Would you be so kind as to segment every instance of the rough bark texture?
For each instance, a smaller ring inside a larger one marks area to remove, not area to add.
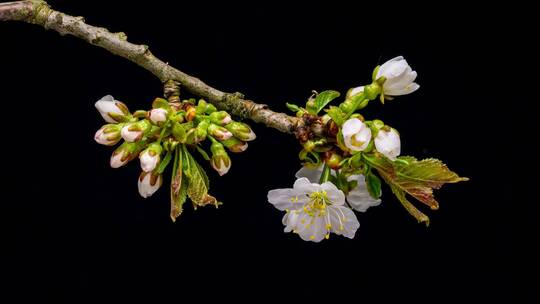
[[[125,58],[135,63],[149,71],[163,82],[170,80],[178,81],[183,88],[192,93],[206,99],[219,109],[227,111],[239,117],[246,118],[283,132],[297,134],[300,130],[305,129],[303,120],[283,113],[278,113],[271,110],[264,104],[259,104],[247,99],[240,93],[226,93],[209,86],[199,79],[189,75],[171,66],[154,56],[146,45],[139,45],[128,42],[126,34],[122,32],[112,33],[105,28],[97,27],[87,24],[83,17],[75,17],[51,9],[45,1],[35,0],[28,0],[14,2],[0,3],[0,21],[19,21],[39,25],[47,29],[51,29],[63,35],[72,35],[84,40],[91,44],[105,49],[114,54]]]

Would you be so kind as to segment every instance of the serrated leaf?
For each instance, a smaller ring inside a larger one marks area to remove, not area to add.
[[[381,196],[381,182],[379,178],[371,172],[365,175],[365,180],[367,187],[368,193],[375,199],[379,199]]]
[[[363,154],[364,158],[370,165],[376,169],[381,176],[393,189],[393,191],[397,196],[402,194],[403,198],[399,198],[402,201],[406,193],[414,197],[434,210],[438,209],[439,205],[435,199],[433,193],[433,189],[440,189],[444,183],[454,183],[469,180],[466,178],[460,177],[439,160],[431,158],[418,161],[415,157],[406,156],[400,157],[398,161],[392,162],[381,154],[377,152],[373,154]],[[412,214],[409,207],[402,202],[409,211]]]
[[[314,112],[311,114],[317,114],[329,103],[336,98],[340,96],[340,93],[336,91],[331,90],[327,90],[318,94],[315,98],[314,103],[314,108],[309,112]]]
[[[344,124],[345,120],[345,116],[346,114],[338,107],[334,106],[330,106],[330,108],[324,111],[326,111],[326,112],[337,125],[340,126]]]
[[[390,185],[390,187],[392,191],[406,210],[414,217],[416,218],[419,223],[425,223],[426,226],[429,226],[430,222],[429,217],[417,209],[413,204],[408,201],[404,192],[400,189],[392,185]]]
[[[175,155],[173,167],[173,175],[172,175],[170,192],[171,200],[171,205],[170,216],[174,223],[179,216],[182,212],[182,207],[185,202],[187,198],[186,192],[187,186],[187,181],[182,179],[183,175],[182,165],[183,161],[183,158],[180,151],[180,147],[177,147],[175,151]]]
[[[184,173],[188,181],[186,192],[188,197],[193,201],[194,207],[199,206],[204,206],[209,204],[213,204],[217,207],[220,203],[216,198],[208,194],[209,186],[209,181],[207,176],[204,170],[193,157],[185,147],[181,150],[183,151],[183,160],[187,163],[184,167]]]
[[[288,103],[286,103],[287,108],[293,112],[295,112],[295,113],[301,110],[301,107],[298,106],[294,104]]]

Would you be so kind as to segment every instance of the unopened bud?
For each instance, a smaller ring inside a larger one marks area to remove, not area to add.
[[[122,138],[120,133],[121,129],[121,125],[115,124],[108,124],[99,129],[96,133],[94,138],[96,142],[100,144],[110,146],[114,145],[119,142],[121,138]]]
[[[221,141],[226,140],[232,137],[233,135],[232,133],[225,128],[221,126],[211,123],[208,128],[208,133],[213,137]]]
[[[209,117],[211,122],[218,125],[223,126],[231,122],[232,120],[231,116],[226,112],[224,111],[218,111],[210,114]]]
[[[226,125],[225,124],[225,128],[231,132],[234,136],[243,141],[251,141],[255,139],[256,137],[255,133],[254,133],[248,125],[240,122],[237,122],[233,121]]]
[[[150,122],[147,120],[142,120],[134,123],[130,123],[126,125],[122,128],[121,133],[122,138],[128,142],[134,142],[138,141],[142,139],[146,132],[150,130],[151,126]]]
[[[142,147],[137,143],[125,142],[115,150],[112,155],[110,161],[110,166],[113,168],[118,168],[137,157]]]
[[[139,155],[141,167],[144,172],[150,172],[154,170],[156,168],[160,161],[160,155],[162,151],[162,148],[160,144],[156,143],[152,143],[143,151]]]
[[[228,150],[234,153],[239,153],[245,151],[248,147],[248,143],[242,141],[235,137],[232,137],[228,139],[220,142],[228,149]]]
[[[125,122],[129,120],[130,116],[129,110],[125,104],[121,102],[114,99],[111,95],[108,95],[103,97],[95,103],[95,106],[100,113],[104,120],[110,123]]]
[[[138,188],[140,195],[144,198],[150,197],[152,195],[159,189],[162,184],[163,180],[161,175],[153,172],[142,172],[138,179]]]
[[[227,173],[231,166],[231,161],[229,157],[222,144],[214,140],[211,146],[212,157],[210,161],[212,166],[218,173],[221,176]]]
[[[166,110],[162,108],[156,108],[158,109],[153,109],[148,112],[147,113],[147,117],[149,121],[156,125],[161,126],[167,121],[168,114],[167,110]]]
[[[186,112],[185,117],[188,122],[193,120],[195,117],[197,113],[196,112],[196,108],[194,106],[190,105],[188,105],[185,110]]]

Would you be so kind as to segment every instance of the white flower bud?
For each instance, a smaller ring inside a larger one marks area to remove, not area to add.
[[[400,138],[398,132],[394,129],[390,129],[390,131],[386,131],[382,129],[380,129],[374,141],[376,149],[385,156],[391,160],[395,160],[400,154],[400,149],[401,147],[400,142]]]
[[[408,64],[402,56],[398,56],[388,61],[381,65],[377,73],[376,78],[385,77],[386,79],[383,85],[383,91],[386,96],[396,96],[409,94],[417,90],[420,86],[413,81],[417,78],[417,74]]]
[[[148,112],[148,118],[152,123],[156,125],[160,125],[164,123],[167,119],[167,110],[166,110],[162,108],[155,108],[157,109],[152,109],[152,110]]]
[[[111,95],[107,95],[102,98],[95,103],[95,106],[100,113],[104,120],[110,123],[114,123],[123,121],[125,117],[129,115],[129,110],[125,104],[114,99]]]
[[[345,146],[353,151],[362,151],[366,149],[371,139],[371,131],[361,120],[356,118],[353,118],[348,120],[343,124],[342,131]]]
[[[160,156],[162,149],[162,148],[159,144],[155,143],[153,143],[139,155],[141,167],[144,172],[150,172],[154,170],[156,168],[160,161]]]
[[[163,180],[162,181],[162,176],[157,174],[145,172],[142,172],[138,180],[138,188],[140,195],[144,198],[150,197],[152,195],[159,189],[162,184]]]
[[[110,146],[114,145],[119,142],[121,138],[120,131],[120,126],[113,124],[109,125],[106,125],[99,129],[95,134],[94,138],[97,143],[104,145]]]

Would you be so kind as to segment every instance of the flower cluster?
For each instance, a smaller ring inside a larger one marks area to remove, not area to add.
[[[130,112],[125,104],[108,95],[96,102],[95,106],[107,124],[100,128],[95,135],[95,141],[102,145],[113,146],[124,140],[113,153],[110,160],[110,166],[116,169],[139,157],[142,172],[138,181],[139,194],[143,197],[149,197],[159,189],[163,182],[162,174],[171,160],[175,158],[175,164],[183,161],[189,165],[190,157],[187,147],[200,152],[220,176],[226,174],[231,166],[231,160],[227,152],[239,153],[245,151],[248,146],[247,142],[255,139],[255,134],[247,124],[232,120],[231,116],[225,111],[219,111],[212,105],[201,99],[196,105],[194,100],[185,100],[181,102],[169,102],[162,98],[156,98],[153,102],[151,110]],[[184,165],[180,171],[184,170],[188,176],[204,175],[202,179],[206,180],[204,173],[198,164],[195,169]],[[205,142],[209,144],[210,156],[204,149]],[[200,200],[208,199],[203,195]],[[197,174],[193,174],[193,170],[197,170]],[[199,185],[199,181],[193,183]]]
[[[417,75],[401,56],[390,60],[374,70],[372,84],[356,87],[349,90],[344,101],[338,106],[324,107],[341,94],[335,91],[325,91],[319,94],[315,93],[306,103],[305,107],[287,104],[307,125],[305,133],[298,136],[303,148],[299,155],[305,166],[296,175],[297,179],[292,188],[271,190],[268,194],[268,201],[280,210],[286,211],[283,221],[286,232],[295,232],[304,240],[318,242],[326,238],[332,233],[352,238],[360,225],[353,211],[365,212],[369,207],[378,205],[381,201],[380,178],[374,173],[379,172],[387,183],[392,183],[391,177],[381,174],[384,166],[378,166],[369,161],[370,157],[387,160],[388,170],[394,169],[394,162],[406,162],[398,158],[401,152],[401,143],[398,131],[379,120],[366,120],[358,111],[367,106],[370,101],[378,98],[383,102],[397,96],[415,92],[420,86],[414,82]],[[319,112],[324,109],[326,114],[319,116]],[[312,130],[321,130],[317,134]]]

